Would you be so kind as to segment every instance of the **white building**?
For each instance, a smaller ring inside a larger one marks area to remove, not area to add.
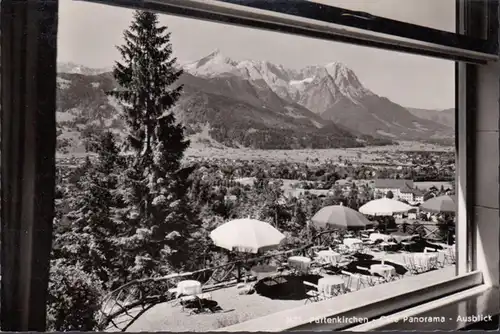
[[[412,189],[414,188],[413,180],[393,179],[376,179],[374,183],[375,192],[386,196],[389,191],[394,195],[394,199],[401,199],[401,189],[405,187]]]
[[[393,193],[394,199],[399,200],[403,200],[413,205],[423,203],[424,199],[424,193],[418,189],[415,188],[412,180],[392,179],[376,179],[375,182],[375,192],[384,196],[386,196],[389,191]]]

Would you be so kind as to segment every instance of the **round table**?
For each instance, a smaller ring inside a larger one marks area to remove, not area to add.
[[[391,237],[389,235],[378,233],[371,233],[369,237],[370,240],[375,241],[379,240],[386,241],[390,239]]]
[[[339,262],[341,258],[341,254],[338,253],[332,250],[322,250],[324,251],[319,251],[317,254],[320,259],[324,260],[329,263],[333,264],[337,264]]]
[[[250,269],[252,275],[256,277],[258,281],[262,279],[276,275],[278,271],[276,270],[279,269],[275,266],[267,265],[256,265]]]
[[[288,258],[288,265],[293,268],[299,271],[304,273],[308,272],[310,266],[312,262],[310,258],[302,256],[293,256]]]
[[[370,272],[373,274],[377,274],[387,279],[391,277],[396,275],[396,270],[393,266],[385,264],[375,264],[370,266]]]
[[[339,276],[326,276],[318,280],[318,292],[321,293],[332,296],[335,296],[343,292],[345,287],[345,283],[343,279]]]
[[[424,252],[420,253],[412,253],[412,256],[415,263],[419,266],[423,268],[430,269],[437,267],[439,253],[435,252]]]
[[[346,238],[343,240],[343,244],[352,249],[357,249],[361,247],[362,245],[362,240],[355,238]]]
[[[412,238],[420,236],[417,234],[413,235],[390,235],[390,237],[400,243],[406,241],[410,241]]]
[[[202,288],[201,283],[195,280],[184,280],[186,281],[182,281],[177,284],[177,295],[194,295],[201,294],[202,292]]]
[[[378,245],[383,249],[393,247],[397,245],[395,242],[382,242]]]

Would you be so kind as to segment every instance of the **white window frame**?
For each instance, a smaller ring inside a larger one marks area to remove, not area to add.
[[[332,330],[346,328],[342,325],[310,322],[311,316],[318,318],[333,318],[339,316],[356,316],[374,318],[384,314],[395,312],[403,307],[411,307],[417,304],[436,300],[448,294],[461,292],[462,297],[494,286],[498,286],[498,282],[484,282],[482,272],[483,268],[476,263],[477,254],[474,231],[477,227],[469,209],[471,198],[467,191],[468,182],[474,182],[469,171],[469,163],[466,158],[469,145],[468,140],[469,133],[467,109],[468,81],[467,74],[471,65],[462,62],[457,65],[457,124],[456,128],[457,152],[456,184],[458,211],[456,235],[456,244],[466,246],[457,248],[457,257],[456,272],[447,272],[446,280],[438,280],[433,272],[405,279],[405,281],[415,279],[419,281],[419,288],[407,288],[409,284],[398,281],[355,292],[329,300],[273,314],[222,329],[224,331],[279,331],[299,329],[318,330]],[[339,36],[347,36],[354,39],[365,40],[375,40],[388,49],[395,45],[407,47],[407,52],[419,53],[419,51],[442,52],[450,55],[466,57],[469,62],[496,62],[499,56],[444,46],[371,32],[365,30],[312,20],[289,15],[285,15],[209,0],[144,0],[139,3],[125,0],[83,0],[85,1],[131,8],[153,10],[159,13],[181,15],[177,12],[166,12],[161,9],[161,5],[198,11],[230,17],[247,18],[275,23],[284,26],[293,26],[301,29],[329,35],[331,40]],[[466,7],[469,2],[478,0],[457,0],[460,20],[459,34],[466,32]],[[352,298],[355,293],[358,297]]]

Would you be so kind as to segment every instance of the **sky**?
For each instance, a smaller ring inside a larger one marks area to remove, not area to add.
[[[159,18],[162,25],[166,25],[171,33],[171,37],[174,53],[180,63],[192,62],[202,58],[217,49],[226,56],[235,60],[264,60],[287,67],[294,68],[340,62],[353,70],[364,85],[375,93],[406,107],[430,109],[441,109],[452,108],[454,104],[454,64],[450,61],[412,55],[284,34],[165,15],[161,14]],[[58,62],[71,62],[93,68],[111,68],[116,60],[121,60],[115,46],[123,44],[123,32],[130,24],[133,12],[129,9],[71,0],[60,0],[59,5]],[[376,15],[452,32],[455,26],[455,0],[316,0],[314,1],[353,10],[363,11]]]

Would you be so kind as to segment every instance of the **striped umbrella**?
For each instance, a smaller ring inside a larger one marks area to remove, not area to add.
[[[420,208],[426,211],[436,213],[455,213],[457,209],[456,202],[454,196],[444,195],[445,196],[440,196],[432,198],[428,200],[421,204]]]
[[[335,228],[347,229],[350,228],[364,228],[374,224],[367,219],[367,218],[360,213],[348,207],[340,205],[334,205],[332,206],[328,206],[321,209],[313,216],[311,220],[316,227],[325,227],[329,225]]]

